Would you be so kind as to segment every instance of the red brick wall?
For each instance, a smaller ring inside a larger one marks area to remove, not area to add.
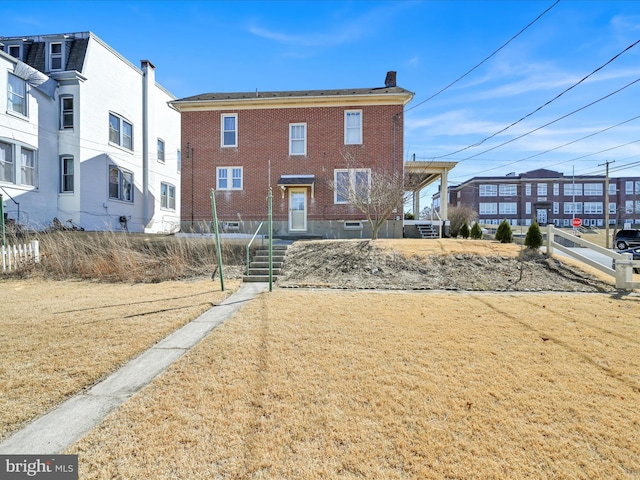
[[[394,167],[394,137],[395,141],[395,167],[401,172],[403,161],[403,105],[388,106],[289,108],[225,111],[182,112],[182,220],[189,223],[192,213],[192,181],[193,185],[193,220],[211,220],[210,189],[216,186],[216,167],[243,166],[243,191],[216,191],[216,202],[220,221],[263,220],[267,215],[267,197],[269,182],[269,159],[271,164],[271,183],[274,194],[273,208],[274,220],[287,220],[288,194],[283,200],[281,190],[276,184],[281,175],[316,175],[314,199],[308,194],[308,220],[362,218],[362,214],[348,205],[333,205],[334,194],[328,183],[333,180],[333,169],[347,167],[344,154],[352,155],[359,168],[385,169],[391,172]],[[363,145],[344,145],[344,110],[362,110]],[[238,117],[238,148],[220,148],[220,124],[222,113],[235,113]],[[307,156],[289,156],[289,123],[307,123]],[[186,146],[188,142],[192,147],[191,153]],[[398,115],[396,120],[394,133],[394,115]]]

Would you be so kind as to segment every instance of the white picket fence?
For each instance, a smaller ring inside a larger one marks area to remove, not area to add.
[[[24,244],[8,246],[1,246],[2,268],[3,272],[19,270],[18,269],[22,266],[29,263],[35,263],[39,262],[39,241],[33,241],[28,244]]]

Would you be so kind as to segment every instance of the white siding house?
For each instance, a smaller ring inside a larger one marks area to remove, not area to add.
[[[155,67],[144,59],[138,68],[90,32],[27,37],[0,37],[3,47],[0,84],[11,98],[9,79],[16,83],[14,70],[18,69],[29,101],[27,115],[12,111],[9,102],[0,119],[0,141],[18,138],[37,153],[36,185],[25,185],[19,177],[0,177],[0,187],[6,192],[5,201],[8,216],[27,228],[40,228],[51,223],[55,216],[62,221],[71,220],[87,230],[123,230],[153,233],[177,231],[180,224],[180,174],[179,170],[180,114],[167,103],[176,98],[155,82]],[[35,72],[32,78],[23,72]],[[35,85],[48,79],[44,86]],[[15,203],[20,205],[19,215]]]

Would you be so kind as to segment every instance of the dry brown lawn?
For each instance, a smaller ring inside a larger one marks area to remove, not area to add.
[[[582,478],[640,478],[640,297],[632,296],[613,297],[600,294],[531,294],[368,292],[276,289],[257,298],[67,452],[79,454],[81,479],[140,478],[267,478],[271,479],[358,478]]]
[[[4,438],[26,422],[44,413],[68,397],[93,384],[176,329],[185,324],[228,296],[238,285],[238,281],[233,282],[221,293],[219,284],[208,279],[190,282],[166,282],[158,284],[111,284],[74,281],[12,280],[0,281],[4,299],[0,309],[0,438]]]
[[[522,294],[354,291],[277,289],[254,300],[66,452],[80,454],[80,479],[348,478],[465,478],[640,478],[640,297],[636,294]],[[0,405],[3,436],[76,392],[91,385],[129,359],[218,302],[239,285],[235,282],[224,292],[211,280],[130,285],[12,280],[0,282],[7,301],[0,308]],[[516,256],[521,248],[494,242],[381,240],[382,244],[409,256],[477,249],[479,253]]]

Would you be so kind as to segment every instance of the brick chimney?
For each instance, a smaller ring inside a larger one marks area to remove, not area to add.
[[[396,71],[388,71],[386,75],[385,83],[385,87],[389,88],[390,87],[396,87]]]

